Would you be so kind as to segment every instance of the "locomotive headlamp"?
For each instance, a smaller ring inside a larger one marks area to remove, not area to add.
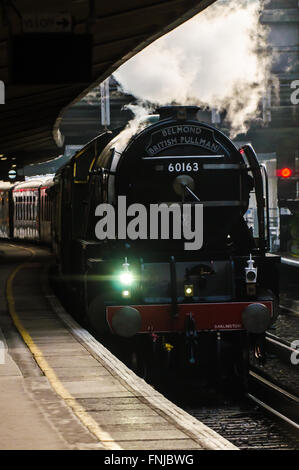
[[[248,261],[247,260],[248,267],[245,268],[245,272],[246,280],[247,283],[256,283],[257,277],[257,269],[258,268],[254,267],[254,261],[252,258],[251,254],[250,253],[250,257]]]
[[[194,293],[194,288],[193,284],[187,284],[189,285],[184,285],[184,293],[185,297],[193,297]]]
[[[128,286],[132,284],[134,280],[134,276],[133,275],[129,270],[129,263],[127,262],[127,258],[125,258],[125,262],[123,265],[123,271],[120,273],[119,278],[120,281],[123,285]]]
[[[133,280],[133,275],[129,271],[125,271],[121,273],[119,278],[121,283],[125,285],[131,285],[134,279]]]
[[[131,297],[131,293],[130,290],[125,289],[127,290],[122,290],[122,297],[125,298],[129,298]]]
[[[248,271],[246,274],[246,281],[249,282],[256,282],[256,271],[255,273],[252,269],[252,271]]]
[[[250,253],[250,257],[248,261],[247,260],[248,267],[245,268],[245,278],[247,286],[247,294],[250,295],[256,295],[256,291],[257,273],[257,269],[254,265],[254,261]]]

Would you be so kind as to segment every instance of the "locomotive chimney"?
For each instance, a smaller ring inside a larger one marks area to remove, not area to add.
[[[183,120],[198,120],[196,115],[200,108],[196,106],[164,106],[164,107],[157,108],[156,113],[160,115],[160,120],[168,119]]]

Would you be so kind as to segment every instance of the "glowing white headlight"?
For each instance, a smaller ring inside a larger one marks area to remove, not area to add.
[[[124,271],[126,272],[121,273],[120,278],[120,282],[125,285],[131,285],[133,281],[133,275],[128,271]]]

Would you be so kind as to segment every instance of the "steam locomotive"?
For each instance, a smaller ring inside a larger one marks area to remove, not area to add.
[[[138,126],[102,133],[83,148],[56,174],[49,192],[53,207],[52,230],[53,249],[77,316],[88,324],[104,342],[108,340],[125,347],[128,355],[138,368],[151,358],[157,358],[156,363],[196,364],[214,357],[217,362],[228,348],[234,369],[242,378],[247,374],[249,344],[259,358],[263,359],[263,340],[265,331],[277,318],[279,293],[277,267],[279,257],[268,253],[268,239],[269,221],[267,209],[266,179],[250,144],[237,149],[230,139],[217,129],[197,119],[198,107],[171,106],[162,108]],[[250,196],[254,193],[257,207],[258,237],[254,237],[244,219]]]

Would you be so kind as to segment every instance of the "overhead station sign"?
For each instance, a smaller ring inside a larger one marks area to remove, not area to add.
[[[58,13],[33,13],[29,14],[24,14],[22,19],[23,33],[52,33],[71,32],[72,28],[72,18],[70,13],[56,14]]]
[[[92,82],[92,59],[93,37],[90,33],[75,34],[73,30],[73,22],[71,13],[47,12],[38,11],[24,14],[22,18],[22,33],[10,36],[10,55],[9,70],[10,82],[15,85],[34,85],[78,83],[86,85]]]

